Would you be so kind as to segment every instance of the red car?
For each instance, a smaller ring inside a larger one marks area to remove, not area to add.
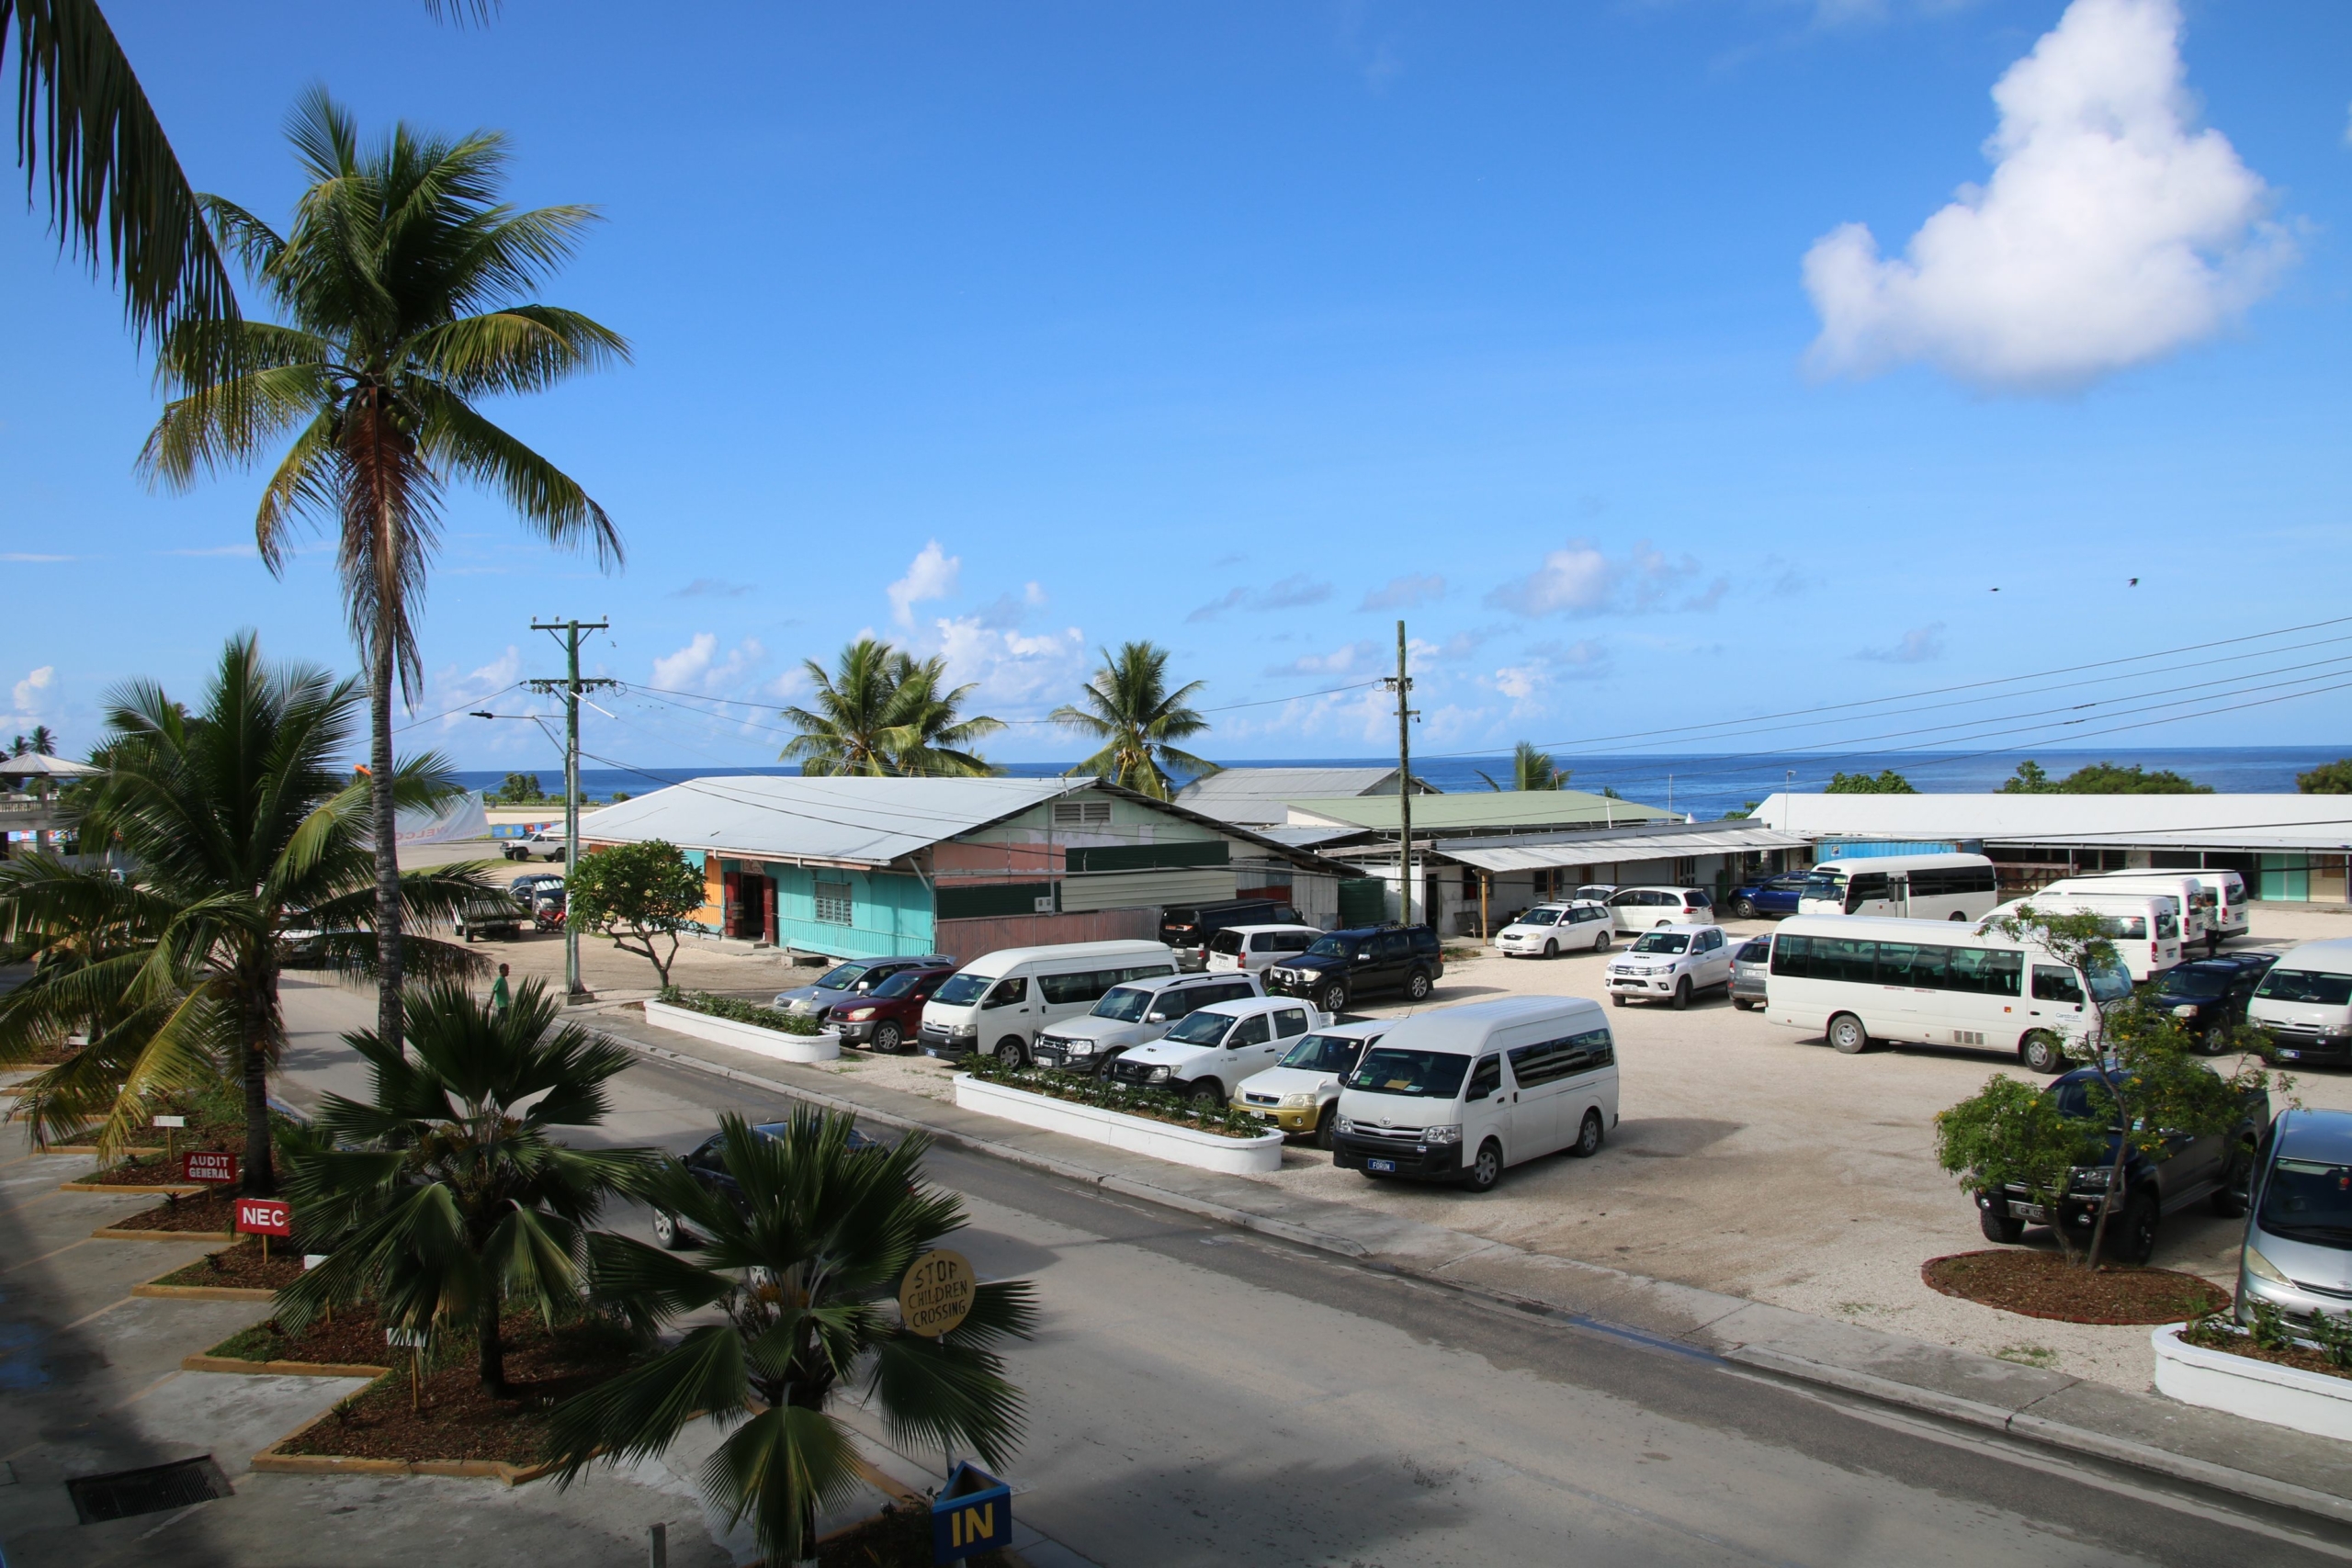
[[[953,964],[907,969],[889,976],[864,998],[832,1009],[827,1021],[838,1028],[842,1043],[883,1053],[898,1053],[918,1035],[922,1008],[946,978],[957,971]]]

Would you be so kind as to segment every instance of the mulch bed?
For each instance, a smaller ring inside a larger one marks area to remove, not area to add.
[[[205,1353],[221,1358],[259,1362],[276,1360],[328,1365],[399,1366],[405,1370],[407,1351],[390,1348],[370,1308],[357,1305],[338,1311],[333,1319],[316,1317],[299,1337],[286,1334],[274,1317],[243,1329]]]
[[[2232,1293],[2197,1276],[2170,1269],[2104,1265],[2095,1270],[2083,1269],[2052,1253],[2020,1250],[1987,1250],[1932,1258],[1921,1267],[1922,1281],[1939,1292],[2025,1316],[2092,1325],[2154,1325],[2186,1321],[2231,1307]]]
[[[927,1506],[892,1505],[877,1517],[820,1544],[816,1556],[820,1568],[931,1568],[933,1562],[931,1517]],[[965,1560],[973,1568],[1009,1568],[1013,1560],[1001,1552],[976,1553]]]
[[[2352,1380],[2352,1371],[2333,1364],[2324,1353],[2303,1345],[2274,1349],[2256,1345],[2249,1335],[2221,1327],[2200,1329],[2193,1325],[2180,1336],[2183,1342],[2201,1348],[2224,1352],[2301,1371]]]
[[[472,1342],[451,1342],[444,1348],[422,1382],[422,1408],[413,1412],[407,1351],[387,1351],[379,1329],[367,1359],[381,1365],[390,1354],[393,1370],[277,1450],[285,1453],[414,1461],[485,1460],[527,1467],[543,1460],[548,1411],[556,1403],[620,1371],[639,1352],[622,1329],[598,1321],[565,1325],[550,1333],[535,1316],[516,1314],[506,1319],[506,1373],[514,1397],[496,1399],[479,1383]]]
[[[303,1271],[302,1256],[281,1238],[274,1242],[266,1260],[260,1238],[251,1236],[151,1282],[169,1286],[204,1286],[278,1290],[294,1281]]]
[[[176,1198],[161,1205],[113,1222],[108,1228],[131,1231],[168,1231],[226,1232],[234,1230],[234,1189],[222,1187],[201,1194]]]

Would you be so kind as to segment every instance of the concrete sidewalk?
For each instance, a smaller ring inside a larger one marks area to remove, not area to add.
[[[602,1009],[580,1021],[649,1055],[936,1139],[1124,1194],[1590,1326],[1614,1329],[1792,1379],[1825,1386],[2343,1523],[2352,1523],[2352,1447],[2054,1372],[1883,1333],[1868,1327],[1545,1254],[1361,1207],[1285,1193],[1269,1184],[1179,1167],[1002,1121],[845,1075],[808,1069],[656,1028],[635,1011]]]

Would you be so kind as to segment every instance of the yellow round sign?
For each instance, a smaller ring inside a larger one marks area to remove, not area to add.
[[[939,1337],[959,1326],[970,1311],[975,1298],[978,1277],[967,1258],[950,1249],[935,1249],[914,1259],[902,1280],[898,1298],[907,1330],[922,1337]]]

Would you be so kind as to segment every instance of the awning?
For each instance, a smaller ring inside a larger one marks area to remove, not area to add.
[[[1810,848],[1810,840],[1799,835],[1764,827],[1729,824],[1702,831],[1583,835],[1554,841],[1493,845],[1472,840],[1454,840],[1432,846],[1428,853],[1496,873],[1650,859]]]

